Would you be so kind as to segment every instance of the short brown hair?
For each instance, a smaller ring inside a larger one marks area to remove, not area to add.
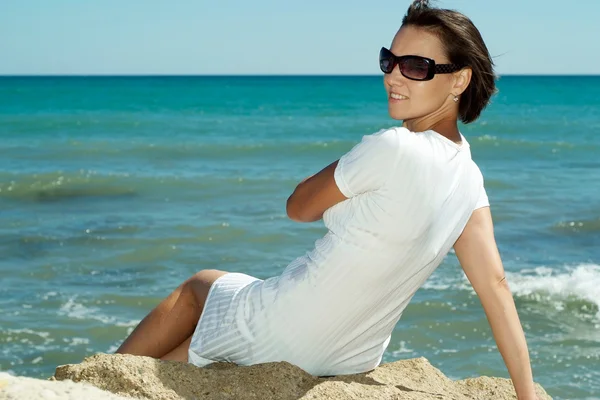
[[[462,13],[452,10],[429,7],[429,0],[415,0],[410,6],[402,21],[402,26],[411,26],[423,28],[436,35],[442,42],[450,63],[463,65],[472,68],[471,82],[461,97],[459,105],[459,115],[462,122],[471,123],[477,119],[485,107],[489,104],[491,96],[496,92],[496,76],[493,69],[494,63],[480,33],[471,20]]]

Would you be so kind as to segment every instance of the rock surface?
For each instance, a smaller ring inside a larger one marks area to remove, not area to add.
[[[78,383],[68,380],[57,382],[47,381],[24,377],[17,377],[4,373],[0,373],[0,399],[7,400],[43,400],[47,399],[76,400],[132,400],[128,397],[124,397],[103,391],[89,384],[83,383]]]
[[[103,390],[131,398],[164,400],[195,399],[246,399],[261,400],[310,399],[435,400],[491,399],[499,400],[516,398],[511,382],[507,379],[483,377],[458,381],[452,381],[423,358],[404,360],[383,365],[367,373],[325,378],[314,377],[294,365],[283,362],[241,367],[225,363],[216,363],[204,368],[199,368],[189,364],[159,361],[151,358],[122,355],[97,354],[84,360],[81,364],[59,366],[53,378],[59,381],[69,380],[89,383]],[[117,399],[107,394],[90,394],[79,397],[86,400]],[[551,399],[538,384],[537,389],[540,400]],[[6,388],[0,388],[0,399],[11,399],[14,397],[3,397]],[[76,397],[45,397],[56,399],[68,399]],[[56,385],[64,382],[44,382]]]

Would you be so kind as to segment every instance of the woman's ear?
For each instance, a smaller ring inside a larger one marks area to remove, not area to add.
[[[464,92],[468,87],[471,80],[472,74],[472,68],[464,68],[454,73],[454,78],[453,93],[458,96]]]

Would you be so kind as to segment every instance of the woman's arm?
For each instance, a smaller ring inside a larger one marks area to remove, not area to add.
[[[490,325],[499,350],[504,360],[516,391],[519,400],[528,400],[536,398],[529,355],[526,341],[513,298],[504,274],[504,270],[495,239],[492,219],[489,207],[484,207],[476,210],[471,217],[466,227],[454,246],[455,252],[466,275],[479,297]]]
[[[309,177],[300,182],[287,200],[286,209],[289,218],[298,222],[312,222],[320,220],[324,212],[332,206],[347,199],[340,191],[334,179],[334,172],[339,160],[336,160],[316,174]]]

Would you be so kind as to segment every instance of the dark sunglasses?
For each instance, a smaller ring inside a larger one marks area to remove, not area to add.
[[[435,74],[443,74],[456,72],[464,67],[456,64],[436,64],[434,60],[425,57],[413,55],[396,56],[388,49],[382,47],[380,51],[379,60],[381,70],[386,74],[390,74],[397,64],[402,75],[409,79],[419,81],[425,81],[433,79]]]

